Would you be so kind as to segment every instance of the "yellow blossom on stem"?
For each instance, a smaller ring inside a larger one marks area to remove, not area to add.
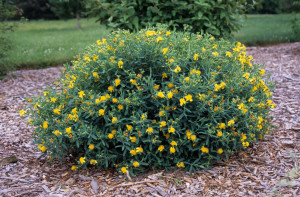
[[[141,147],[137,147],[136,150],[137,153],[142,153],[143,152],[143,148]]]
[[[208,153],[209,151],[209,149],[203,146],[202,146],[200,150],[204,153]]]
[[[124,175],[127,171],[127,168],[129,167],[122,167],[121,170]]]
[[[122,69],[123,67],[123,61],[120,60],[118,63],[118,67]]]
[[[159,36],[156,40],[158,42],[162,41],[163,39],[163,38]]]
[[[119,110],[123,110],[124,106],[123,108],[123,105],[119,104],[118,107]]]
[[[220,128],[221,129],[225,129],[226,128],[226,124],[224,123],[220,123],[219,129]]]
[[[223,153],[223,149],[221,148],[220,147],[217,151],[218,154],[222,154]]]
[[[235,122],[232,118],[232,120],[228,121],[228,126],[230,126],[236,123]]]
[[[160,91],[160,92],[157,93],[157,96],[161,98],[164,98],[165,97],[164,93]]]
[[[47,149],[45,146],[41,145],[39,145],[38,148],[43,152],[45,152]]]
[[[139,167],[140,163],[139,165],[139,162],[135,161],[134,163],[133,161],[133,165],[135,168]]]
[[[116,87],[120,85],[121,81],[118,77],[116,80],[115,78],[115,85]]]
[[[189,95],[185,96],[185,100],[188,101],[192,102],[193,100],[192,99],[192,95],[191,94],[187,94]]]
[[[190,138],[193,142],[194,141],[196,140],[196,135],[191,135]]]
[[[79,163],[80,162],[82,164],[86,163],[85,162],[85,157],[80,157]]]
[[[181,162],[179,163],[178,161],[177,166],[178,168],[182,167],[181,168],[185,167],[183,162]]]
[[[162,145],[161,144],[158,148],[158,149],[161,153],[164,149],[164,146]]]
[[[48,128],[48,123],[49,122],[45,121],[43,123],[43,128],[46,129]]]
[[[223,131],[217,131],[217,136],[220,137],[221,137],[223,133],[221,132]]]
[[[176,149],[174,147],[170,147],[170,153],[172,154],[176,152]]]
[[[193,56],[194,60],[198,60],[199,59],[199,55],[198,54],[194,54],[194,58]]]
[[[73,171],[77,171],[78,167],[74,165],[71,167],[72,172]]]
[[[118,122],[118,119],[115,117],[112,118],[112,123],[114,124]]]
[[[100,109],[99,112],[99,116],[103,116],[105,111],[104,109]]]
[[[111,139],[115,136],[111,133],[110,134],[109,133],[107,137],[110,139]]]
[[[173,128],[172,125],[169,129],[168,127],[168,132],[170,133],[174,133],[175,132],[175,128]]]
[[[165,127],[166,125],[166,121],[161,121],[160,123],[160,127]]]
[[[88,148],[91,150],[93,150],[95,148],[93,144],[90,144]]]
[[[186,100],[183,98],[181,98],[180,101],[180,106],[184,105],[185,103],[186,105]]]
[[[173,146],[177,146],[177,142],[176,141],[172,141],[170,144]]]
[[[55,130],[54,133],[57,137],[63,134],[58,130]]]
[[[19,112],[21,117],[25,115],[26,112],[24,110],[20,110],[20,112]]]
[[[94,159],[90,161],[91,166],[92,165],[96,165],[98,163],[96,159],[95,161]]]
[[[130,154],[133,156],[137,154],[136,150],[132,149],[131,151],[130,149]]]
[[[129,137],[132,143],[135,143],[137,139],[135,136],[131,137],[132,136]]]
[[[163,51],[163,55],[164,55],[168,52],[168,48],[163,48],[162,51]]]

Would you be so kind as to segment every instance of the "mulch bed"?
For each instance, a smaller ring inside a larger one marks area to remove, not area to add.
[[[152,172],[133,177],[131,181],[127,180],[126,176],[120,175],[113,170],[101,171],[94,170],[74,172],[70,170],[72,163],[68,162],[62,165],[58,162],[49,163],[46,157],[41,154],[32,143],[32,128],[27,125],[25,120],[20,118],[18,112],[25,104],[25,98],[41,94],[42,89],[50,85],[60,74],[61,67],[57,67],[38,70],[26,70],[16,71],[0,82],[0,196],[142,196],[268,196],[278,195],[289,196],[300,196],[300,81],[300,42],[296,43],[264,47],[248,47],[247,52],[253,56],[255,61],[259,63],[265,63],[265,71],[271,73],[271,81],[277,81],[276,90],[273,99],[277,106],[271,113],[274,118],[272,125],[276,127],[269,136],[255,144],[246,150],[232,156],[227,160],[221,161],[208,170],[200,170],[194,174],[185,173],[181,170],[166,172]]]

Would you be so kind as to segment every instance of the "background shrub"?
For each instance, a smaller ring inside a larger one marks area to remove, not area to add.
[[[114,167],[124,173],[129,171],[134,173],[147,170],[149,166],[160,169],[168,168],[171,166],[184,167],[188,170],[192,171],[198,168],[208,168],[211,163],[240,149],[248,147],[252,142],[262,138],[268,132],[270,125],[269,110],[276,105],[270,100],[272,94],[269,88],[272,84],[263,80],[264,71],[260,65],[252,64],[252,57],[246,55],[245,46],[240,43],[232,44],[225,40],[217,40],[209,34],[200,35],[188,32],[179,32],[169,31],[164,27],[159,26],[155,28],[143,29],[135,34],[127,31],[116,31],[89,47],[74,63],[74,67],[66,66],[61,78],[55,83],[56,88],[50,88],[44,91],[44,96],[28,99],[31,107],[20,111],[21,116],[30,116],[29,124],[36,126],[34,137],[39,149],[54,158],[62,159],[65,155],[72,154],[77,158],[78,163],[71,168],[75,170],[79,167],[86,167],[95,165],[100,168]]]
[[[201,1],[187,0],[184,1],[180,0],[166,0],[162,1],[152,0],[136,0],[132,1],[112,0],[94,0],[87,2],[87,9],[90,10],[90,14],[97,16],[99,19],[100,23],[104,24],[110,27],[134,30],[146,27],[148,25],[155,25],[158,23],[166,24],[179,30],[183,30],[185,23],[193,27],[192,32],[201,32],[203,31],[211,34],[217,37],[228,37],[234,31],[238,30],[240,27],[239,19],[241,14],[251,5],[244,0],[220,0],[216,1],[206,0]]]

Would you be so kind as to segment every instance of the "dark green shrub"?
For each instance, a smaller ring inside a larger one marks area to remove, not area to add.
[[[66,66],[61,78],[55,83],[58,89],[50,88],[44,91],[44,96],[28,99],[31,107],[20,111],[21,116],[30,116],[29,124],[35,126],[34,135],[35,141],[41,151],[46,152],[53,158],[62,158],[66,155],[75,155],[78,160],[77,166],[72,166],[73,171],[78,167],[95,165],[100,168],[115,167],[124,173],[129,171],[134,173],[147,170],[149,166],[160,169],[176,166],[192,171],[198,168],[207,168],[213,162],[243,148],[263,137],[268,132],[270,125],[269,111],[276,105],[271,101],[270,83],[265,83],[262,77],[264,70],[258,65],[252,64],[252,57],[246,55],[245,46],[240,43],[234,45],[224,40],[217,40],[209,35],[199,35],[188,32],[181,32],[169,31],[164,27],[143,29],[136,33],[131,33],[127,31],[115,31],[105,39],[99,40],[74,62],[74,67]]]
[[[99,19],[100,23],[105,24],[109,27],[136,30],[146,27],[148,25],[155,25],[158,23],[166,24],[169,26],[178,30],[183,30],[185,23],[193,27],[192,32],[201,32],[203,31],[217,37],[228,37],[233,32],[239,29],[240,27],[239,19],[241,15],[249,5],[245,0],[220,0],[216,1],[208,0],[197,1],[191,0],[166,0],[162,1],[154,0],[136,0],[132,1],[114,0],[93,0],[86,4],[91,14],[97,16]]]
[[[7,34],[7,32],[13,31],[16,25],[17,24],[12,23],[8,23],[7,21],[17,15],[21,15],[21,10],[20,10],[14,5],[12,1],[3,1],[1,0],[0,3],[0,76],[4,75],[9,71],[13,69],[8,64],[5,57],[7,56],[7,54],[11,47],[11,42]]]

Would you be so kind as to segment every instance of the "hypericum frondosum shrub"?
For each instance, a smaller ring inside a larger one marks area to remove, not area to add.
[[[44,96],[36,98],[29,99],[32,107],[21,111],[21,116],[30,116],[29,124],[36,126],[34,137],[39,149],[43,152],[47,152],[53,158],[61,158],[70,153],[78,159],[78,163],[71,168],[75,170],[79,167],[96,166],[100,168],[114,167],[124,174],[128,171],[133,174],[145,170],[149,167],[161,169],[173,166],[182,167],[192,171],[198,168],[208,168],[211,163],[240,149],[248,147],[252,142],[264,137],[270,127],[269,111],[276,105],[271,101],[270,83],[266,83],[262,78],[264,71],[260,66],[252,64],[252,57],[246,55],[245,46],[240,43],[232,44],[224,40],[217,40],[209,35],[199,35],[186,32],[180,32],[168,31],[164,26],[140,30],[137,34],[126,31],[118,31],[114,32],[106,38],[99,40],[74,62],[74,67],[66,66],[60,79],[55,83],[58,87],[44,90]]]

